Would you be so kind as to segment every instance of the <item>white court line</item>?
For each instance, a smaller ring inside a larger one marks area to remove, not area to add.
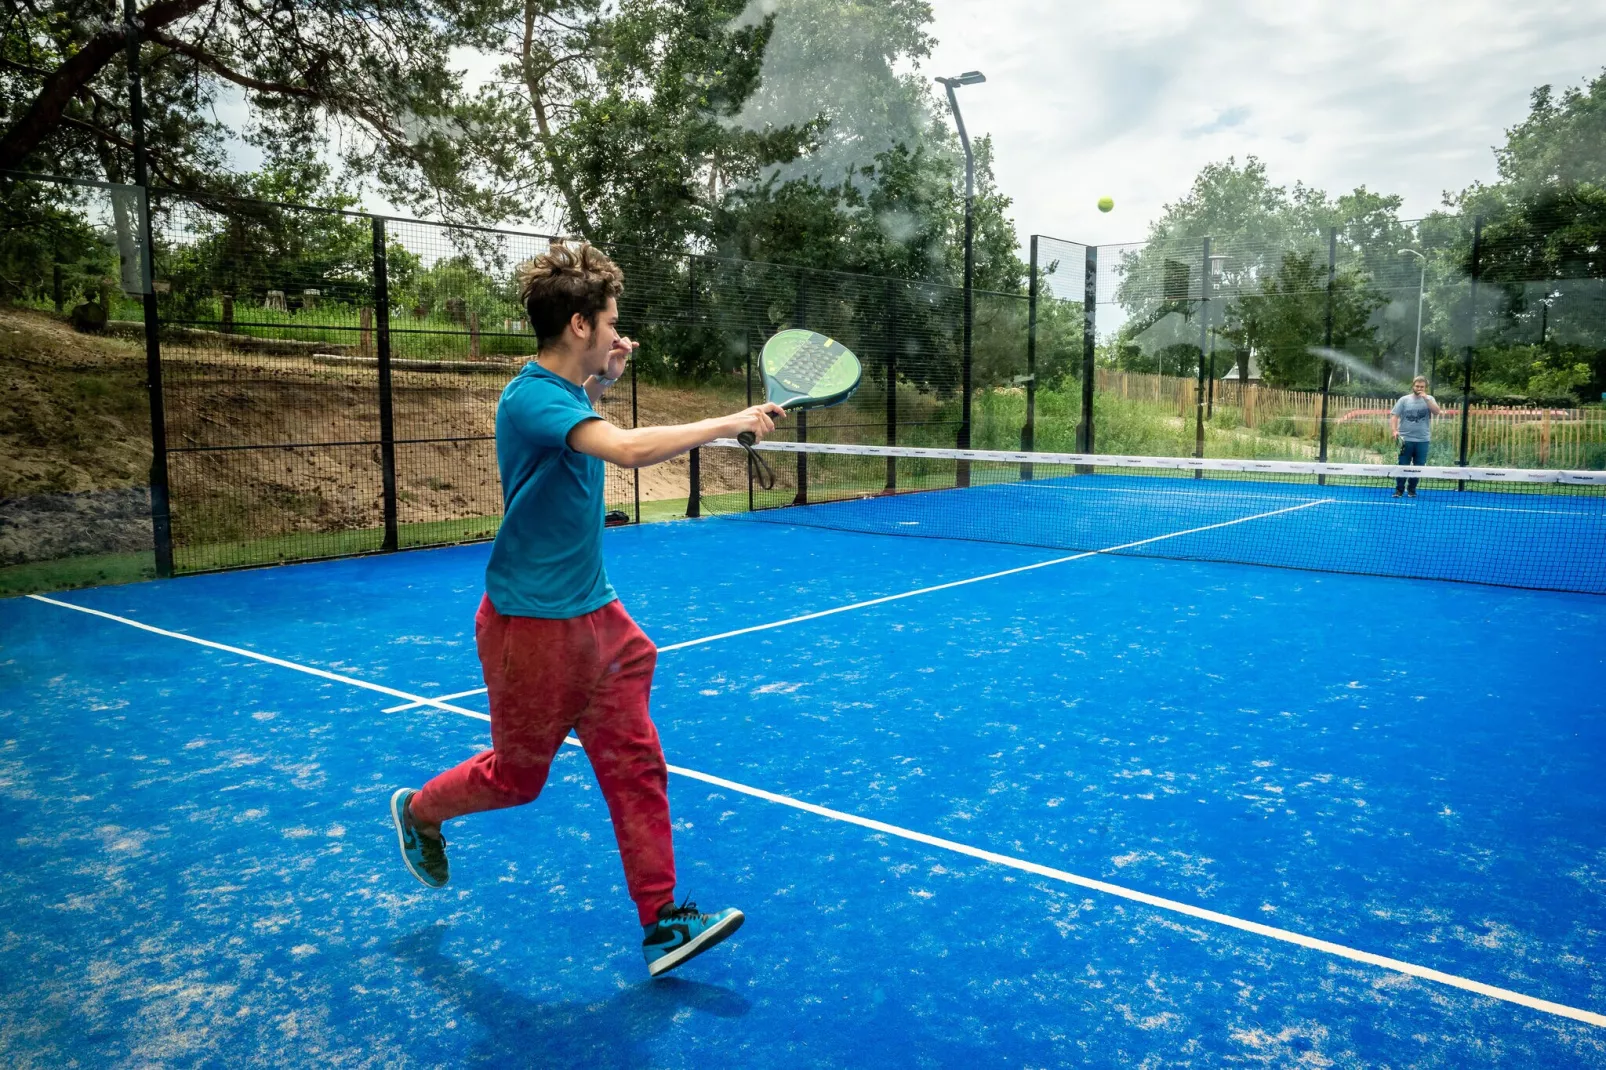
[[[1318,499],[1289,507],[1167,534],[1049,560],[864,601],[660,647],[660,653],[696,646],[728,638],[762,631],[958,587],[1115,552],[1179,537],[1288,513],[1327,503],[1332,499]]]
[[[36,594],[26,596],[40,602],[99,617],[155,634],[188,642],[316,676],[329,680],[407,700],[414,706],[424,705],[489,721],[489,715],[454,706],[432,699],[420,697],[407,692],[321,669],[292,662],[240,648],[152,626],[135,620]]]
[[[436,696],[431,701],[437,702],[476,695],[485,693],[487,689],[482,687],[449,694]],[[382,711],[389,714],[415,708],[428,703],[414,701],[386,708]]]
[[[670,772],[721,788],[883,834],[1113,896],[1154,908],[1470,992],[1475,994],[1605,1028],[1606,1015],[1536,997],[1426,967],[1113,884],[815,804],[671,764]],[[398,690],[246,650],[155,627],[120,616],[37,595],[29,596],[37,601],[107,619],[148,632],[247,657],[284,668],[429,705],[480,720],[488,720],[484,714],[411,695]],[[579,742],[570,737],[563,742],[577,747]]]
[[[1124,493],[1142,495],[1154,498],[1171,497],[1243,500],[1249,499],[1287,501],[1329,502],[1334,505],[1398,508],[1404,503],[1394,501],[1391,495],[1385,500],[1376,501],[1343,497],[1338,498],[1310,499],[1297,496],[1223,491],[1202,493],[1188,488],[1094,487],[1065,486],[1036,481],[988,485],[993,486],[1074,494],[1099,494]],[[1509,513],[1526,513],[1565,516],[1589,520],[1606,520],[1606,513],[1509,507],[1452,505],[1442,507],[1452,509]],[[1387,487],[1368,488],[1362,487],[1348,488],[1341,485],[1341,489],[1365,491],[1376,489],[1381,496],[1389,491]],[[1419,500],[1414,504],[1433,504],[1431,495],[1450,493],[1439,489],[1430,493],[1428,501]],[[1216,481],[1216,486],[1231,485]]]
[[[1035,481],[1014,483],[989,484],[984,488],[999,487],[1081,494],[1129,493],[1157,498],[1164,497],[1174,497],[1192,500],[1227,498],[1234,500],[1258,499],[1275,501],[1318,502],[1336,500],[1323,498],[1308,498],[1290,494],[1243,493],[1227,491],[1202,493],[1192,488],[1161,487],[1151,488],[1143,487],[1067,486]],[[1204,481],[1219,486],[1230,486],[1234,485],[1223,481]]]
[[[1599,520],[1606,519],[1606,514],[1598,512],[1592,513],[1569,510],[1530,509],[1524,508],[1454,505],[1448,505],[1444,508],[1465,510],[1541,514],[1566,516],[1590,520]]]
[[[1119,545],[1057,558],[982,575],[885,596],[802,615],[658,647],[659,654],[684,649],[746,634],[772,629],[926,594],[1013,575],[1205,531],[1221,528],[1291,512],[1330,502],[1332,499],[1316,499],[1286,508],[1162,535]],[[486,689],[481,688],[441,698],[461,697],[484,693]],[[421,700],[419,704],[434,704],[436,700]],[[408,707],[399,706],[385,712],[394,712]]]

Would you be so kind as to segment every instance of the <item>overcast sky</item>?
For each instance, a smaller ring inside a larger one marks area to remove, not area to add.
[[[1279,185],[1302,180],[1336,195],[1359,186],[1404,197],[1403,217],[1416,218],[1439,206],[1443,192],[1495,177],[1492,148],[1527,112],[1530,92],[1538,85],[1578,86],[1606,66],[1606,0],[1394,0],[1237,0],[1227,3],[1193,0],[933,0],[937,46],[924,71],[929,76],[981,69],[989,81],[959,91],[971,134],[993,134],[1000,187],[1015,200],[1013,214],[1023,245],[1032,232],[1097,244],[1141,240],[1164,204],[1183,196],[1203,163],[1259,155]],[[244,120],[243,101],[228,98],[219,112]],[[238,145],[236,166],[255,166],[257,154]],[[1108,195],[1117,203],[1108,216],[1096,210],[1097,198]],[[475,75],[489,65],[461,57]],[[370,194],[365,204],[386,211],[383,201]]]
[[[931,75],[981,69],[989,82],[959,90],[968,128],[994,137],[1000,186],[1015,199],[1014,217],[1023,241],[1033,232],[1097,243],[1140,240],[1165,203],[1183,196],[1201,165],[1231,156],[1259,155],[1279,185],[1301,180],[1335,194],[1361,186],[1403,196],[1405,217],[1419,216],[1439,206],[1443,191],[1495,177],[1492,149],[1527,112],[1530,92],[1538,85],[1577,86],[1606,67],[1606,3],[1601,0],[1394,0],[1236,0],[1230,3],[1172,0],[1079,3],[1058,0],[932,0],[938,45],[928,67]],[[1106,194],[1117,202],[1114,212],[1101,216],[1095,202]]]

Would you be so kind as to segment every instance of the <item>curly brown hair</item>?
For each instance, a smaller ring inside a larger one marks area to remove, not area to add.
[[[554,241],[547,252],[519,266],[517,276],[520,297],[539,343],[544,346],[560,339],[574,314],[581,314],[594,328],[597,315],[605,309],[609,298],[617,298],[623,290],[623,272],[602,250],[584,242],[572,247],[560,241]]]

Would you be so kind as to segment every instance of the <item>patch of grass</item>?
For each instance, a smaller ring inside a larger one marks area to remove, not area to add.
[[[33,562],[0,568],[0,597],[6,597],[87,587],[138,582],[154,578],[156,573],[153,553],[128,553],[91,556],[52,561]]]

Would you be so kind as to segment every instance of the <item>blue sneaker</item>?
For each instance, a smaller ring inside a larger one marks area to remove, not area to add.
[[[419,832],[411,817],[409,810],[410,799],[417,793],[414,789],[401,788],[392,794],[390,808],[405,866],[419,881],[432,888],[440,888],[448,882],[448,869],[444,838],[430,837]]]
[[[651,976],[656,977],[709,949],[737,931],[744,922],[744,915],[737,909],[725,909],[712,914],[699,913],[694,903],[687,901],[677,906],[671,902],[660,909],[657,921],[644,929],[643,954]]]

